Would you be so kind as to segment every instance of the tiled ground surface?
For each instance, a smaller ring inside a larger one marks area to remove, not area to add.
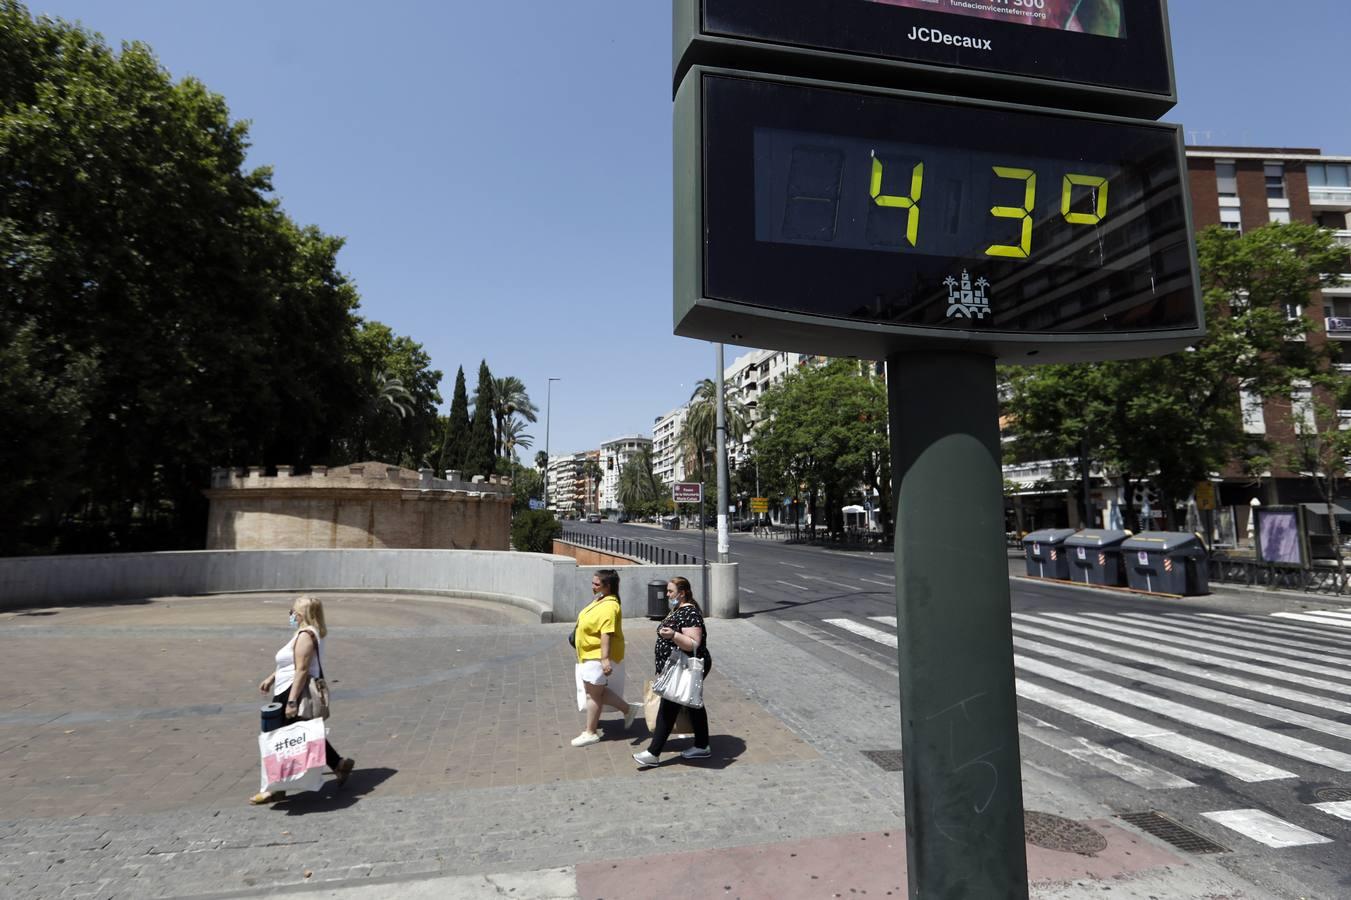
[[[5,818],[132,814],[237,804],[257,789],[257,682],[270,671],[271,656],[286,638],[289,597],[246,595],[0,617],[0,808]],[[349,596],[326,598],[330,629],[324,666],[335,691],[330,737],[342,754],[355,757],[376,795],[393,796],[582,779],[638,777],[629,755],[646,743],[647,731],[640,718],[627,734],[614,712],[602,719],[607,741],[578,751],[567,743],[580,729],[565,627],[513,623],[514,611],[479,604]],[[721,765],[814,759],[815,752],[723,678],[711,677],[707,698]],[[650,650],[640,635],[652,626],[630,621],[629,698],[639,700]],[[456,624],[495,618],[498,624]]]

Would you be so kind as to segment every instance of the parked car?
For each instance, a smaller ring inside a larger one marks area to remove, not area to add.
[[[591,513],[586,516],[588,523],[600,523],[602,520],[602,516],[598,513]]]

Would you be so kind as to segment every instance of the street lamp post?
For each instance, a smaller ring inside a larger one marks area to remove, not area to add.
[[[547,512],[549,506],[549,499],[548,495],[549,487],[549,443],[551,416],[551,394],[552,382],[561,381],[560,377],[549,377],[546,390],[546,443],[545,452],[546,460],[544,476],[544,485],[543,494],[544,508]]]

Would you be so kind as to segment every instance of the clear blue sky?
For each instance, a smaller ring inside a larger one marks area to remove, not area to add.
[[[671,170],[670,11],[668,0],[504,0],[368,3],[349,0],[116,0],[29,0],[32,12],[81,21],[116,45],[129,39],[146,42],[175,77],[193,75],[226,98],[234,117],[252,121],[251,164],[275,166],[277,191],[291,217],[348,239],[339,263],[362,291],[364,313],[421,342],[445,377],[441,390],[448,406],[456,366],[464,365],[471,386],[482,357],[496,374],[521,377],[542,411],[528,459],[545,444],[546,378],[554,376],[550,449],[555,453],[592,448],[608,436],[650,431],[654,417],[684,402],[697,379],[714,375],[713,346],[671,335]],[[1351,23],[1348,0],[1315,0],[1275,6],[1255,0],[1172,0],[1173,38],[1181,103],[1164,119],[1183,124],[1195,143],[1320,147],[1326,153],[1351,154],[1351,122],[1341,75]]]

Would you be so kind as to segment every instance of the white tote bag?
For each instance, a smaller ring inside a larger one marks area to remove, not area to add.
[[[653,685],[653,692],[684,707],[702,708],[703,664],[702,660],[692,657],[679,649],[673,649],[661,674]]]
[[[326,727],[323,719],[317,718],[298,722],[258,735],[261,760],[261,792],[285,791],[292,792],[319,790],[323,783],[323,775],[326,762]]]

